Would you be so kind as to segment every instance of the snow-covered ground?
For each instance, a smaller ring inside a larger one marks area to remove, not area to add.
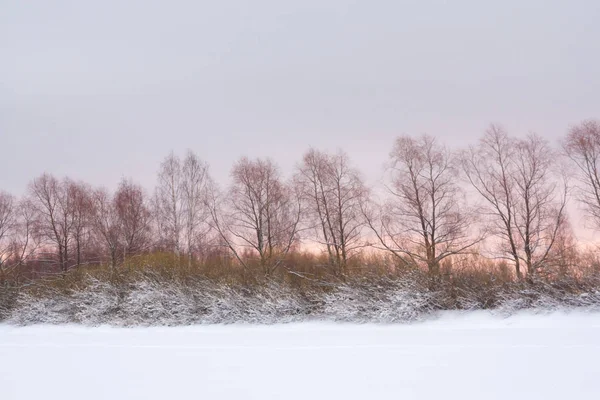
[[[87,328],[75,326],[46,326],[20,327],[0,325],[0,399],[90,400],[95,399],[338,399],[512,399],[600,399],[600,314],[517,315],[504,319],[481,313],[471,313],[464,315],[448,314],[439,319],[407,325],[358,325],[315,323],[263,326],[197,326],[181,328]]]

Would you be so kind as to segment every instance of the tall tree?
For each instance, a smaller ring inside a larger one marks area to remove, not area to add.
[[[91,219],[93,230],[109,259],[112,268],[116,268],[119,260],[119,250],[125,248],[124,239],[123,222],[120,217],[117,207],[116,196],[111,196],[109,192],[105,189],[96,189],[92,195],[92,206]]]
[[[548,265],[553,248],[564,224],[567,222],[566,209],[568,190],[566,183],[557,172],[555,166],[559,157],[546,141],[536,135],[532,134],[523,139],[510,138],[501,127],[492,125],[480,141],[478,146],[472,147],[462,157],[464,169],[469,180],[486,204],[486,213],[491,220],[493,232],[499,243],[495,252],[497,257],[508,259],[514,263],[517,276],[521,278],[525,271],[531,280],[538,270]]]
[[[114,199],[117,217],[118,217],[123,243],[123,254],[125,258],[130,256],[139,254],[149,249],[152,241],[151,230],[151,214],[146,196],[142,187],[129,180],[122,180],[115,194]]]
[[[587,120],[571,128],[567,135],[563,145],[565,151],[567,155],[577,168],[578,176],[580,183],[578,190],[579,200],[584,206],[596,229],[600,229],[600,121]]]
[[[464,194],[458,182],[458,172],[455,158],[452,153],[433,138],[425,135],[418,138],[403,136],[398,138],[390,155],[389,177],[387,186],[390,198],[381,210],[378,217],[366,212],[368,222],[376,236],[381,248],[386,249],[408,265],[425,265],[433,277],[439,276],[441,262],[446,258],[469,251],[482,240],[482,236],[469,229],[475,226],[475,217],[465,204]]]
[[[91,234],[92,203],[91,192],[92,190],[89,185],[81,182],[74,182],[69,180],[65,180],[64,185],[66,186],[67,196],[69,196],[70,210],[69,210],[72,228],[71,231],[75,248],[75,265],[80,266],[84,261],[86,246],[88,245]]]
[[[338,275],[347,275],[347,263],[353,252],[364,245],[361,235],[364,224],[364,219],[361,210],[361,204],[366,197],[367,191],[357,170],[351,167],[348,157],[345,153],[328,154],[311,149],[305,155],[296,175],[296,181],[299,186],[299,190],[306,205],[306,210],[315,229],[317,242],[323,245],[326,249],[330,264]]]
[[[4,282],[5,269],[7,269],[8,260],[11,248],[14,231],[17,223],[16,219],[15,200],[13,196],[6,192],[0,191],[0,284]]]
[[[58,257],[58,265],[63,272],[69,268],[69,255],[70,245],[72,241],[73,218],[73,205],[72,198],[68,192],[68,183],[60,181],[48,174],[44,174],[33,180],[29,187],[30,200],[37,214],[37,230],[48,242],[55,246],[55,250]]]
[[[218,197],[212,194],[211,220],[220,237],[227,245],[242,265],[247,268],[247,262],[240,254],[239,249],[247,249],[255,254],[265,275],[270,275],[283,264],[285,257],[298,239],[301,208],[299,197],[294,191],[293,186],[283,183],[277,167],[269,160],[250,160],[243,157],[232,169],[233,183],[228,193],[226,212],[217,203]]]
[[[182,233],[184,226],[184,218],[185,214],[184,207],[182,173],[181,160],[172,152],[161,164],[158,176],[158,181],[156,189],[156,217],[158,221],[159,231],[159,235],[163,236],[168,249],[179,256],[181,252]]]
[[[210,181],[208,170],[208,165],[200,160],[198,156],[189,150],[183,162],[182,173],[182,199],[184,214],[184,235],[186,242],[186,249],[188,257],[188,267],[192,266],[194,258],[194,253],[198,245],[204,241],[208,231],[208,226],[207,219],[209,214],[207,206],[207,192]]]
[[[13,196],[6,192],[0,191],[0,263],[2,259],[2,255],[6,253],[7,243],[16,223],[15,200]]]
[[[4,282],[7,275],[11,273],[18,278],[19,273],[18,269],[32,256],[37,248],[38,241],[36,239],[33,228],[35,216],[31,205],[27,200],[17,201],[14,196],[4,192],[0,192],[0,286]]]

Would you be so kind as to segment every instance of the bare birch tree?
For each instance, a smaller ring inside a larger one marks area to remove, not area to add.
[[[139,254],[149,249],[152,241],[151,230],[151,215],[145,193],[142,187],[128,180],[122,180],[114,197],[115,206],[121,229],[123,244],[123,253],[124,257],[135,255]]]
[[[0,285],[4,280],[5,270],[9,261],[8,260],[10,256],[13,236],[17,223],[16,219],[15,200],[13,196],[5,192],[0,192]]]
[[[69,212],[71,223],[71,232],[75,248],[75,266],[81,266],[85,257],[84,253],[89,241],[91,233],[91,218],[92,208],[91,189],[88,185],[84,183],[65,180],[64,184],[69,198]]]
[[[562,227],[566,222],[566,208],[568,188],[564,180],[555,172],[559,157],[541,137],[532,134],[524,139],[510,138],[502,128],[492,125],[481,140],[478,146],[472,148],[462,157],[464,169],[469,180],[487,205],[486,213],[491,220],[493,233],[498,241],[498,246],[495,251],[497,257],[507,259],[514,263],[517,277],[521,278],[526,271],[531,280],[537,271],[547,265],[552,251]]]
[[[230,228],[231,222],[229,218],[230,211],[228,209],[228,204],[230,200],[227,193],[221,189],[215,181],[209,179],[207,185],[207,190],[205,202],[209,214],[208,223],[210,228],[216,233],[217,239],[217,243],[219,243],[221,248],[226,248],[228,252],[233,255],[244,269],[247,269],[247,265],[241,257],[233,237],[230,232]]]
[[[111,267],[116,268],[118,264],[120,249],[124,248],[124,237],[122,221],[119,216],[116,204],[116,199],[105,189],[96,189],[92,195],[92,226],[94,231],[106,253],[110,262]]]
[[[587,213],[591,218],[596,229],[600,229],[600,122],[592,120],[587,120],[571,128],[563,145],[565,151],[567,155],[577,167],[580,184],[578,187],[578,198],[585,208]]]
[[[311,149],[305,155],[296,175],[296,181],[303,199],[306,203],[306,211],[316,232],[316,241],[325,247],[329,260],[330,265],[338,275],[347,275],[347,261],[357,249],[365,245],[361,235],[364,225],[364,218],[360,206],[368,193],[357,170],[351,167],[348,157],[345,153],[341,152],[331,155]]]
[[[69,252],[72,239],[71,231],[73,226],[72,213],[72,199],[68,194],[67,185],[49,174],[45,174],[33,180],[29,188],[31,203],[35,209],[38,217],[37,222],[37,230],[50,243],[55,246],[58,259],[58,265],[63,272],[67,271],[69,264]]]
[[[232,173],[233,183],[227,195],[227,210],[223,213],[223,208],[216,204],[217,197],[212,195],[211,220],[221,239],[225,241],[243,267],[248,268],[247,260],[240,256],[239,249],[248,249],[256,254],[259,264],[266,276],[270,275],[283,264],[285,257],[298,239],[301,208],[299,197],[294,191],[292,185],[287,185],[281,180],[278,169],[271,161],[258,159],[253,161],[243,158],[233,167]]]
[[[161,164],[158,176],[158,181],[156,189],[156,199],[155,203],[156,207],[155,215],[158,221],[159,230],[158,234],[164,238],[168,249],[174,252],[178,257],[181,253],[181,248],[182,234],[184,226],[184,213],[183,190],[181,160],[172,152]]]
[[[2,259],[2,255],[6,254],[7,242],[16,224],[15,198],[8,193],[0,191],[0,263]]]
[[[15,197],[4,192],[0,192],[0,284],[2,284],[9,272],[18,283],[19,270],[34,253],[37,248],[38,242],[34,234],[34,221],[35,215],[31,204],[26,200],[17,202]]]
[[[154,202],[155,213],[159,236],[169,249],[179,256],[186,252],[188,267],[192,266],[195,251],[207,232],[206,218],[209,216],[206,207],[206,194],[208,178],[208,166],[204,163],[193,152],[189,150],[182,162],[179,157],[172,153],[161,163]]]
[[[184,234],[188,259],[188,267],[192,267],[194,259],[194,254],[200,244],[206,241],[209,226],[207,220],[209,214],[207,206],[207,192],[210,180],[208,172],[208,165],[200,160],[197,155],[189,150],[183,162],[182,173],[182,200],[184,212]]]
[[[465,204],[464,193],[459,184],[457,167],[453,154],[429,135],[417,138],[405,136],[398,138],[390,155],[389,180],[387,186],[390,197],[378,214],[366,212],[367,221],[378,239],[379,247],[392,253],[405,265],[425,265],[433,277],[439,276],[441,262],[446,258],[469,251],[482,240],[482,236],[472,229],[476,222],[473,213]]]

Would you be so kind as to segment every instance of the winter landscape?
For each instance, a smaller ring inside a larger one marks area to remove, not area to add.
[[[600,399],[600,86],[600,4],[595,0],[510,0],[490,2],[475,0],[312,0],[194,1],[128,0],[27,2],[2,0],[0,8],[0,400],[61,399],[442,399]]]

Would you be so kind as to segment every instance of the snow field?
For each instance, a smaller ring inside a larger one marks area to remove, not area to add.
[[[7,400],[52,399],[231,399],[501,399],[600,399],[600,313],[558,313],[543,315],[519,314],[503,319],[479,311],[465,314],[446,313],[441,318],[418,323],[399,325],[300,323],[277,325],[218,325],[163,328],[128,328],[65,326],[39,326],[19,327],[0,324],[0,398]]]

